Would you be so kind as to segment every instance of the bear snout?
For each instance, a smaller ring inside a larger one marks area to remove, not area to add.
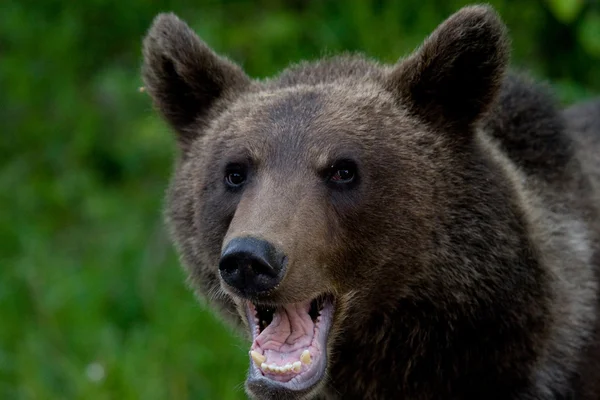
[[[219,266],[220,275],[224,282],[239,294],[245,297],[253,297],[257,295],[264,294],[276,288],[285,275],[287,257],[271,243],[265,240],[247,236],[234,238],[223,248]]]

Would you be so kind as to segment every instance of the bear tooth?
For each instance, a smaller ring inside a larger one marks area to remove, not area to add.
[[[263,362],[260,366],[260,367],[263,371],[267,371],[267,364]]]
[[[304,350],[301,355],[300,358],[300,362],[301,360],[302,364],[310,364],[311,362],[311,355],[309,351],[310,350]]]
[[[302,363],[299,361],[297,361],[293,363],[291,367],[291,370],[296,373],[299,373],[301,370]]]
[[[266,361],[266,357],[263,355],[255,351],[251,351],[250,354],[252,358],[256,365],[261,365]]]

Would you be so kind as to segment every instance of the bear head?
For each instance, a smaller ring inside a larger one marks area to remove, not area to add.
[[[488,232],[503,232],[496,225],[514,224],[515,218],[505,205],[513,201],[506,183],[495,181],[494,166],[486,163],[475,145],[478,124],[496,98],[509,59],[505,26],[491,8],[484,6],[465,7],[441,24],[414,53],[390,66],[355,56],[343,56],[292,66],[270,80],[253,80],[236,64],[212,51],[187,25],[172,13],[157,16],[144,42],[143,76],[146,88],[160,114],[176,132],[179,154],[167,201],[167,220],[194,289],[231,321],[246,331],[252,341],[246,391],[255,398],[303,398],[316,394],[330,376],[352,364],[351,355],[341,355],[339,349],[366,346],[378,353],[377,343],[395,323],[382,310],[406,309],[423,314],[422,305],[454,304],[454,312],[474,305],[466,299],[483,280],[477,268],[496,254],[518,255],[517,237],[499,235],[490,244]],[[489,250],[471,265],[465,255],[475,247]],[[495,294],[477,291],[481,304]],[[502,277],[488,274],[486,283]],[[401,323],[411,329],[409,318]],[[469,271],[456,271],[459,264]]]

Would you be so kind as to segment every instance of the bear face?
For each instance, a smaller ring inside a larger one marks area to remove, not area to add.
[[[362,58],[346,56],[293,67],[265,82],[252,81],[238,66],[211,51],[186,24],[171,14],[157,17],[144,43],[144,82],[158,110],[176,131],[180,153],[168,198],[167,215],[172,233],[196,291],[251,336],[250,366],[246,389],[254,398],[303,398],[326,393],[328,383],[350,396],[366,398],[387,395],[424,395],[437,387],[468,391],[467,375],[502,394],[527,385],[540,343],[549,333],[543,317],[548,309],[547,274],[540,266],[531,247],[517,194],[506,172],[481,151],[478,123],[494,103],[509,59],[505,27],[489,7],[465,7],[442,24],[415,53],[389,67]],[[490,370],[511,371],[495,376]]]

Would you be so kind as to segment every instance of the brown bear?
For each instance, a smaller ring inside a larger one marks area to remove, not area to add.
[[[557,106],[547,88],[507,69],[509,47],[505,25],[488,5],[465,7],[441,24],[415,52],[394,65],[384,65],[357,55],[345,55],[291,66],[276,77],[261,81],[250,79],[239,66],[213,52],[186,24],[172,14],[158,15],[144,42],[143,79],[158,111],[175,130],[180,151],[168,195],[166,218],[194,288],[215,309],[247,333],[251,341],[246,391],[254,399],[600,399],[600,347],[598,317],[600,166],[600,103],[592,103],[564,111]]]

